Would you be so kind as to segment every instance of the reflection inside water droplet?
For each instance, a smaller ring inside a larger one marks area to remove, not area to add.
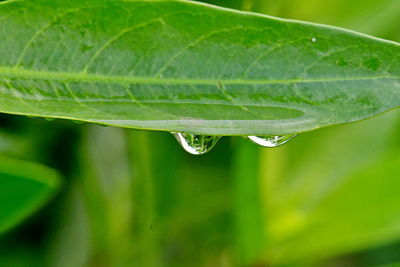
[[[210,151],[215,145],[221,137],[219,136],[215,136],[197,135],[185,133],[172,133],[178,141],[183,148],[189,153],[195,155],[199,155],[204,154]]]
[[[310,40],[312,40],[312,42],[316,42],[317,40],[318,39],[314,37]]]
[[[253,142],[264,147],[272,148],[275,147],[282,145],[286,143],[296,136],[298,134],[294,134],[292,135],[272,136],[248,136],[247,138]]]

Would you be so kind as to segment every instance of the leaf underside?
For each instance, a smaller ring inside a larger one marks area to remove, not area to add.
[[[0,3],[0,112],[25,115],[72,119],[130,128],[186,132],[213,135],[261,135],[298,133],[330,125],[356,121],[376,115],[400,105],[400,48],[399,44],[336,28],[229,10],[192,2],[178,1],[115,1],[97,0],[79,1],[18,0]]]

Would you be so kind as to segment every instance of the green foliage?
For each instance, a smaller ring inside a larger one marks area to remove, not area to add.
[[[399,106],[400,48],[399,44],[332,27],[237,12],[185,1],[109,1],[103,0],[69,1],[34,0],[6,2],[0,6],[0,36],[3,41],[0,46],[0,111],[8,113],[72,119],[125,127],[219,135],[252,135],[287,134],[307,131],[325,126],[361,120]]]
[[[13,230],[2,234],[0,240],[0,266],[49,266],[53,267],[88,266],[282,266],[398,266],[400,259],[399,175],[400,171],[400,112],[392,111],[381,116],[355,124],[330,127],[302,134],[286,145],[276,149],[263,149],[241,138],[223,138],[213,151],[201,158],[188,155],[180,149],[172,135],[159,132],[148,132],[85,124],[76,124],[63,120],[49,121],[0,114],[0,215],[6,208],[15,214],[21,210],[30,210],[18,222],[39,208],[58,187],[57,174],[45,167],[27,162],[37,162],[51,167],[62,173],[64,183],[59,196],[32,218]],[[39,60],[23,63],[30,73],[34,67],[47,72],[59,71],[48,67],[61,66],[68,60],[71,70],[81,64],[79,57],[70,56],[71,51],[86,40],[105,40],[113,34],[105,31],[116,23],[115,31],[135,17],[131,16],[110,17],[130,9],[114,10],[110,1],[107,10],[99,13],[107,22],[98,36],[72,36],[72,26],[85,28],[85,32],[98,26],[89,19],[97,14],[89,12],[70,14],[57,22],[56,13],[48,14],[59,5],[50,1],[37,12],[33,0],[0,3],[0,13],[13,6],[22,8],[18,16],[10,11],[4,21],[16,23],[28,32],[11,32],[0,45],[9,44],[9,50],[0,50],[0,60],[15,55],[12,51],[31,38],[33,33],[51,20],[56,21],[33,42],[26,54]],[[209,0],[214,3],[245,10],[345,27],[399,42],[399,0],[334,0],[330,1],[308,0]],[[7,97],[0,106],[30,109],[48,115],[45,107],[57,97],[45,91],[51,87],[63,100],[57,107],[57,112],[80,112],[86,108],[69,99],[73,97],[52,82],[16,78],[7,82],[21,87],[31,85],[34,91],[13,91],[22,96],[44,96],[38,100]],[[96,108],[105,106],[112,116],[121,110],[110,102],[124,95],[115,95],[115,89],[92,83],[89,89],[75,83],[72,87],[83,104],[93,106],[87,92],[110,100],[96,104]],[[205,7],[193,3],[159,2],[145,1],[142,5],[182,5],[200,11],[199,19],[216,13],[253,20],[307,28],[312,26]],[[373,85],[384,81],[370,80],[365,88],[357,87],[356,91],[343,89],[336,92],[344,95],[369,92],[353,104],[363,106],[362,102],[377,96],[390,96],[386,86],[374,89],[377,94],[370,94]],[[398,59],[398,45],[330,28],[321,27],[336,34],[348,34],[350,39],[359,37],[361,42],[381,44],[386,47],[396,47],[396,53],[379,60]],[[24,206],[22,202],[6,200],[32,196],[27,190],[37,188],[46,195]],[[167,36],[152,35],[152,30],[148,27],[148,39],[160,37],[154,46],[166,44]],[[186,27],[210,27],[222,17]],[[86,5],[86,1],[65,1],[62,6]],[[105,64],[92,66],[98,70],[112,66],[112,57]],[[139,95],[147,99],[157,96],[148,85],[148,94]],[[205,66],[184,64],[188,72]],[[362,60],[357,55],[349,54],[349,60]],[[228,41],[237,36],[233,33],[220,41]],[[137,20],[149,15],[137,11]],[[126,110],[139,111],[139,107],[133,108],[126,103]],[[181,103],[180,110],[195,111]],[[169,23],[182,26],[180,21],[170,19]],[[308,46],[321,45],[317,37],[316,44],[309,40]],[[233,54],[223,60],[228,62],[238,55]],[[63,35],[58,35],[61,25],[65,26]],[[59,47],[52,46],[53,40],[59,40]],[[131,44],[121,42],[118,47],[127,47]],[[388,104],[389,102],[372,102],[368,104]],[[44,54],[38,52],[47,44]],[[8,27],[0,27],[1,35]],[[165,11],[155,10],[153,16]],[[123,5],[139,3],[125,1]],[[169,111],[165,104],[161,111]],[[62,39],[64,32],[69,39]],[[235,24],[234,20],[223,23]],[[155,102],[151,108],[160,106]],[[142,114],[151,114],[151,109]],[[148,71],[143,64],[141,70]]]
[[[8,158],[0,157],[0,233],[3,233],[13,227],[20,222],[36,211],[53,196],[59,186],[60,182],[58,174],[53,170],[40,165],[28,162],[13,160]]]
[[[306,136],[299,142],[294,142],[286,148],[265,152],[265,166],[264,178],[269,184],[265,202],[269,224],[267,237],[268,259],[276,263],[307,261],[330,257],[337,254],[366,248],[372,245],[384,244],[385,242],[398,240],[400,236],[398,209],[400,198],[398,192],[400,167],[398,146],[390,146],[397,143],[398,113],[387,114],[381,118],[345,127],[339,127]]]

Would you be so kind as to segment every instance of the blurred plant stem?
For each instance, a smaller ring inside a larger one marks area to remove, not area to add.
[[[84,134],[81,141],[79,170],[77,176],[70,188],[69,195],[65,202],[66,208],[62,216],[68,216],[68,220],[60,222],[64,227],[56,232],[51,246],[50,266],[73,266],[71,264],[81,266],[111,266],[161,266],[163,258],[161,251],[162,239],[161,230],[165,230],[160,223],[174,203],[174,198],[171,191],[175,185],[177,166],[174,162],[180,157],[175,157],[164,135],[143,131],[132,131],[111,127],[101,127],[91,125],[83,129]],[[174,158],[159,160],[167,154]],[[75,256],[66,262],[67,254]]]
[[[48,265],[45,266],[58,267],[85,266],[89,256],[89,250],[90,246],[89,241],[89,232],[88,217],[86,212],[82,189],[79,183],[74,183],[70,187],[62,204],[61,209],[62,211],[57,223],[59,225],[51,235],[51,241],[49,245],[49,255],[45,258],[47,258]]]
[[[150,138],[148,132],[133,131],[129,133],[129,144],[132,161],[134,168],[133,195],[134,193],[133,210],[135,219],[133,223],[134,233],[136,244],[134,251],[136,255],[135,260],[135,264],[138,266],[159,266],[159,247],[157,242],[159,233],[152,228],[157,215],[155,211],[156,202],[154,178],[152,170],[151,161],[152,151]]]
[[[255,264],[262,261],[265,243],[265,230],[266,218],[264,218],[264,208],[260,196],[263,190],[260,180],[260,151],[259,147],[245,139],[239,138],[234,151],[233,162],[233,176],[235,180],[235,201],[234,205],[235,209],[237,254],[240,262],[246,265]]]
[[[128,147],[125,132],[121,129],[111,127],[107,128],[103,128],[96,126],[90,126],[85,133],[82,145],[82,153],[81,184],[82,184],[91,232],[91,236],[90,240],[92,249],[89,266],[117,266],[124,260],[124,256],[129,250],[131,225],[132,201],[132,181],[130,175],[130,167],[128,157]]]

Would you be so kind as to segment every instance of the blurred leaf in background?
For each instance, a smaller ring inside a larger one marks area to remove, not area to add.
[[[9,230],[41,207],[57,190],[60,184],[60,180],[58,175],[55,171],[40,165],[28,162],[15,160],[2,157],[0,161],[0,234]]]

